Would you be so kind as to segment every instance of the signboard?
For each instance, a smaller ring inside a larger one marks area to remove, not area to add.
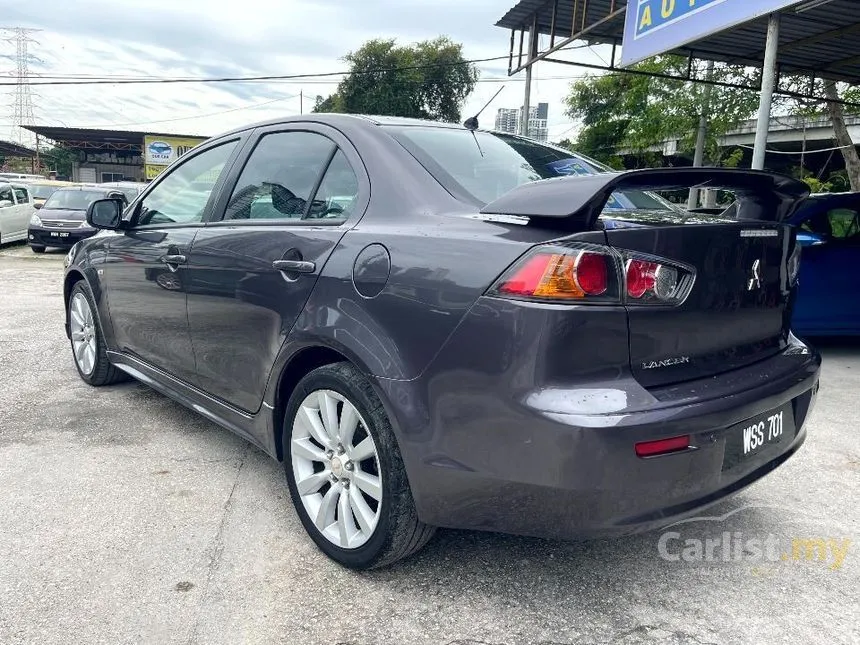
[[[628,0],[620,66],[626,67],[649,57],[661,54],[707,36],[799,3],[804,0]]]
[[[145,175],[147,180],[154,179],[171,163],[207,139],[196,137],[179,137],[144,135],[144,153]]]

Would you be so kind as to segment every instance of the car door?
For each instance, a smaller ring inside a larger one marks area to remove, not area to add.
[[[116,234],[109,244],[103,279],[107,287],[109,311],[116,345],[119,350],[135,356],[166,372],[190,383],[195,383],[195,362],[188,329],[186,308],[187,258],[192,242],[212,204],[225,171],[236,153],[239,142],[238,138],[201,149],[170,168],[132,208],[127,227]]]
[[[11,241],[14,237],[16,214],[16,209],[13,191],[11,186],[7,185],[0,185],[0,243]]]
[[[211,394],[245,411],[254,412],[260,407],[270,371],[290,329],[302,311],[326,261],[348,227],[363,213],[369,194],[369,182],[356,152],[340,132],[324,126],[297,124],[261,129],[256,133],[246,162],[237,166],[214,213],[217,218],[200,230],[192,245],[189,261],[188,319],[201,387]]]
[[[803,245],[793,324],[800,332],[813,335],[817,333],[824,334],[855,333],[860,332],[860,287],[857,279],[856,268],[860,262],[860,206],[834,208],[813,216],[800,224],[799,239]]]
[[[12,225],[10,235],[18,239],[25,239],[30,218],[35,209],[34,208],[29,190],[23,186],[13,186],[13,195],[15,198],[14,217],[12,219]]]

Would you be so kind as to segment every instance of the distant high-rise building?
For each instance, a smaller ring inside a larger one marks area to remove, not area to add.
[[[495,130],[508,133],[515,134],[518,132],[519,126],[519,120],[520,110],[509,108],[499,108],[497,112],[495,123]]]
[[[544,142],[548,140],[548,103],[542,102],[535,106],[531,106],[529,110],[528,129],[528,137]],[[522,108],[519,109],[519,114],[522,114]]]
[[[543,102],[529,108],[528,136],[539,141],[548,141],[548,103]],[[501,108],[496,111],[495,130],[514,134],[519,133],[523,107],[517,109]]]

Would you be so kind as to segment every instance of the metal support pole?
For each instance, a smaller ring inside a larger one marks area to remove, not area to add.
[[[751,165],[752,169],[763,169],[764,165],[769,131],[771,109],[776,77],[779,34],[779,13],[774,13],[769,16],[765,53],[762,71],[762,77],[758,117],[753,156]]]
[[[526,60],[526,74],[522,112],[520,116],[520,136],[528,136],[528,130],[530,107],[530,101],[532,74],[532,60],[536,54],[537,46],[537,16],[535,16],[529,29],[528,50]]]
[[[713,85],[705,85],[702,91],[702,102],[696,143],[693,164],[694,167],[702,167],[704,160],[704,153],[708,123],[710,103],[710,97]],[[698,204],[699,191],[696,187],[689,190],[688,205],[688,211],[696,208]],[[714,61],[709,61],[707,66],[706,79],[711,80],[713,76],[714,65]]]

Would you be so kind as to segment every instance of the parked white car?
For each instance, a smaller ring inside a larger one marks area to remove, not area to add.
[[[28,224],[31,216],[35,209],[28,187],[22,184],[14,183],[8,183],[0,181],[0,244],[27,239]]]

